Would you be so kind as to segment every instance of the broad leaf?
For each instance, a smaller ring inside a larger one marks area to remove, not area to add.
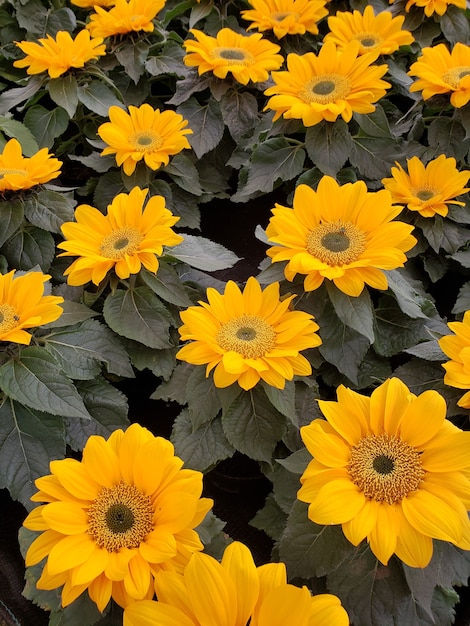
[[[74,116],[78,105],[78,85],[76,79],[72,73],[68,73],[60,77],[52,79],[50,79],[47,86],[50,96],[55,103],[63,108],[68,114],[71,119]]]
[[[91,80],[88,84],[81,86],[78,95],[80,101],[91,111],[103,117],[108,117],[110,107],[113,106],[124,107],[124,105],[110,88],[102,82],[98,80]]]
[[[67,221],[74,221],[74,201],[64,193],[48,190],[41,190],[37,195],[29,198],[25,203],[25,216],[32,225],[47,231],[60,234],[62,224]]]
[[[218,145],[222,138],[224,130],[224,124],[218,103],[214,100],[210,100],[207,105],[200,105],[195,98],[191,98],[180,105],[177,110],[188,122],[189,128],[194,132],[188,136],[188,140],[196,155],[200,159],[205,154],[213,149]]]
[[[386,272],[388,282],[388,286],[395,296],[399,306],[403,312],[410,317],[415,319],[420,318],[426,318],[436,312],[433,304],[426,296],[421,294],[416,283],[404,272],[397,270],[391,270]]]
[[[208,239],[203,237],[193,235],[185,234],[183,242],[177,246],[173,247],[169,252],[171,256],[195,268],[211,272],[232,267],[239,259],[234,253],[228,250],[223,246]]]
[[[161,298],[165,301],[180,307],[188,307],[193,304],[186,291],[175,269],[170,265],[160,260],[157,274],[153,274],[145,269],[141,269],[140,276],[149,288]]]
[[[176,183],[180,187],[186,191],[194,195],[199,196],[203,194],[199,179],[198,171],[193,163],[189,159],[188,157],[182,154],[178,154],[173,157],[169,165],[166,166],[164,170]]]
[[[382,296],[376,309],[374,350],[380,355],[388,357],[398,354],[405,349],[413,346],[429,337],[422,318],[412,319],[401,311],[394,299],[388,296]]]
[[[172,75],[184,76],[187,70],[187,69],[183,62],[184,52],[182,46],[175,42],[168,39],[158,56],[152,56],[147,59],[145,63],[145,68],[151,76]]]
[[[244,135],[252,131],[255,125],[258,121],[258,103],[254,95],[248,92],[243,92],[235,89],[231,89],[222,96],[220,102],[220,106],[224,122],[234,140],[237,141]]]
[[[436,157],[442,153],[449,157],[454,157],[458,160],[464,157],[468,151],[470,143],[469,139],[465,139],[465,130],[461,124],[455,119],[448,117],[441,116],[433,120],[430,124],[428,130],[428,137],[429,145],[436,150]]]
[[[54,258],[55,252],[55,243],[51,234],[44,230],[33,226],[26,225],[19,231],[15,234],[4,244],[2,252],[8,260],[11,267],[21,270],[27,271],[39,265],[43,272],[47,272]]]
[[[387,117],[382,107],[378,103],[375,109],[372,113],[366,114],[362,114],[354,113],[354,119],[358,124],[365,136],[371,137],[392,139],[393,137]]]
[[[351,149],[352,141],[347,124],[342,119],[332,123],[324,121],[307,129],[305,139],[307,152],[311,160],[322,173],[331,176],[335,176],[347,161]]]
[[[386,138],[368,137],[361,137],[355,136],[353,140],[349,157],[351,164],[359,170],[363,176],[372,179],[379,179],[390,175],[390,169],[394,166],[396,161],[402,161],[404,154],[401,144],[397,141]]]
[[[32,133],[40,147],[46,147],[50,149],[54,144],[55,139],[65,133],[69,123],[69,117],[67,113],[63,108],[59,107],[48,109],[40,105],[35,105],[27,109],[24,119],[24,123]]]
[[[350,297],[331,283],[327,283],[328,294],[336,313],[343,323],[368,339],[371,344],[374,342],[374,313],[372,304],[368,290],[365,287],[358,297]]]
[[[9,117],[0,116],[0,130],[7,136],[16,138],[21,145],[23,155],[30,157],[38,152],[39,148],[35,138],[29,128],[24,124]]]
[[[34,96],[45,83],[47,79],[45,76],[32,76],[24,87],[13,88],[4,92],[0,95],[0,114],[5,114],[10,112],[13,108]]]
[[[20,198],[13,198],[10,200],[4,200],[0,202],[0,222],[2,226],[0,230],[0,246],[11,237],[16,230],[20,227],[23,221],[24,213],[24,204]]]
[[[212,376],[206,377],[204,367],[194,367],[188,378],[186,386],[186,392],[188,399],[188,409],[193,427],[193,431],[197,429],[217,416],[221,408],[221,402],[216,388],[213,381]]]
[[[149,46],[146,42],[142,40],[135,42],[130,40],[129,42],[120,46],[115,49],[115,57],[124,68],[127,75],[129,75],[136,85],[145,71],[145,63],[148,56]]]

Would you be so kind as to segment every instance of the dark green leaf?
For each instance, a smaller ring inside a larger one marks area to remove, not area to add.
[[[278,389],[269,385],[263,381],[260,382],[268,399],[277,411],[288,418],[294,426],[299,427],[299,420],[295,408],[295,383],[292,381],[286,381],[284,389]]]
[[[69,117],[66,111],[60,107],[53,108],[49,110],[40,105],[34,105],[25,112],[24,123],[32,133],[40,147],[46,147],[50,149],[54,144],[55,139],[65,132],[69,123]]]
[[[172,75],[184,76],[187,69],[183,62],[184,52],[182,46],[175,42],[168,39],[158,56],[152,56],[147,59],[145,63],[145,68],[149,74],[153,76]]]
[[[448,5],[444,14],[440,16],[439,23],[445,38],[452,44],[459,42],[467,42],[470,37],[470,27],[467,13],[456,6]]]
[[[393,137],[386,114],[380,104],[377,104],[375,109],[372,113],[366,114],[362,114],[354,113],[354,118],[363,132],[365,136],[371,137],[392,139]]]
[[[74,302],[69,300],[64,300],[64,302],[60,305],[63,310],[63,312],[57,320],[41,327],[42,329],[46,329],[70,326],[94,317],[99,314],[86,306],[78,302]]]
[[[38,152],[39,148],[35,138],[29,128],[24,124],[9,117],[0,116],[0,130],[7,136],[16,138],[22,146],[22,152],[25,156],[30,157]]]
[[[176,183],[180,187],[186,191],[194,195],[199,196],[203,194],[200,184],[198,172],[194,164],[190,161],[188,157],[182,154],[178,154],[173,157],[169,165],[166,166],[164,170]]]
[[[436,156],[443,153],[448,157],[455,157],[457,161],[464,157],[469,147],[469,139],[465,140],[465,131],[461,124],[455,119],[441,116],[433,120],[429,126],[428,131],[428,137],[429,145],[436,150]]]
[[[78,103],[78,85],[76,79],[72,73],[69,73],[57,78],[50,79],[47,87],[49,92],[49,94],[53,101],[67,112],[70,118],[74,117]]]
[[[212,376],[206,377],[204,367],[196,367],[191,371],[187,381],[186,388],[186,392],[188,400],[188,408],[193,428],[193,430],[197,430],[201,426],[216,417],[221,409],[221,404],[220,399],[213,381]]]
[[[131,41],[116,48],[115,53],[116,58],[124,68],[127,75],[129,75],[136,85],[138,83],[139,79],[145,72],[145,63],[147,59],[149,50],[149,45],[143,40],[135,42]]]
[[[187,381],[192,371],[195,366],[185,363],[178,363],[174,370],[170,379],[166,382],[160,384],[150,397],[152,399],[170,400],[177,402],[181,405],[186,404],[188,400],[186,390]]]
[[[276,445],[283,437],[286,427],[285,417],[280,414],[267,399],[263,391],[257,387],[244,393],[233,402],[223,414],[222,423],[225,434],[229,442],[239,451],[256,460],[270,462]]]
[[[49,462],[53,459],[58,459],[63,457],[65,453],[64,430],[62,417],[28,408],[6,397],[0,408],[0,488],[7,488],[13,499],[18,500],[27,508],[31,508],[30,498],[35,491],[34,480],[49,473]]]
[[[410,348],[405,349],[404,352],[411,354],[415,356],[424,360],[433,361],[437,361],[442,362],[446,360],[446,356],[441,349],[436,339],[432,341],[424,341]]]
[[[452,255],[451,258],[455,261],[459,263],[461,265],[466,268],[470,268],[470,249],[466,249],[466,250],[459,251]]]
[[[374,320],[374,314],[371,299],[366,287],[357,298],[349,296],[339,289],[332,283],[327,283],[328,294],[337,315],[344,324],[368,339],[371,344],[374,342],[374,330],[373,326]]]
[[[434,314],[435,310],[433,303],[418,291],[418,286],[406,273],[399,270],[391,270],[386,272],[388,282],[388,286],[395,296],[399,306],[404,313],[410,317],[415,319],[420,318],[426,318],[430,315]]]
[[[83,103],[89,110],[103,117],[108,117],[110,106],[117,106],[123,108],[123,104],[121,101],[109,87],[99,80],[92,80],[87,84],[80,87],[78,94],[79,101]]]
[[[46,231],[57,233],[61,233],[61,225],[67,221],[74,221],[74,201],[64,193],[48,190],[41,190],[35,197],[31,197],[25,204],[25,216],[31,224]]]
[[[37,266],[39,266],[43,272],[47,272],[49,269],[55,254],[55,243],[51,234],[46,231],[33,226],[26,225],[5,243],[2,252],[8,260],[11,267],[21,270],[27,271]]]
[[[89,419],[90,417],[77,390],[70,380],[61,371],[53,358],[45,349],[37,347],[29,347],[23,349],[19,358],[5,363],[0,369],[0,386],[6,395],[30,408],[65,417]]]
[[[374,350],[382,356],[390,357],[401,352],[407,348],[414,346],[419,342],[428,338],[424,324],[423,318],[412,319],[401,311],[394,299],[388,296],[384,296],[380,298],[378,306],[376,310]]]
[[[264,505],[256,514],[250,522],[250,526],[254,527],[265,532],[270,537],[275,541],[279,541],[286,523],[286,516],[274,499],[272,495],[269,495],[266,500]]]
[[[386,138],[366,137],[353,137],[353,142],[349,159],[352,165],[356,167],[361,173],[364,176],[371,179],[379,179],[390,175],[390,170],[394,166],[396,161],[400,161],[404,158],[404,153],[400,143]]]
[[[469,235],[468,229],[449,220],[443,220],[440,216],[436,216],[431,220],[428,218],[418,218],[417,223],[433,250],[438,254],[443,250],[451,254],[455,253],[458,249],[468,243]]]
[[[470,310],[470,282],[466,282],[460,289],[455,303],[451,313],[455,314],[464,313],[465,311]]]
[[[322,173],[334,177],[347,161],[351,150],[352,140],[347,124],[343,120],[339,120],[333,123],[324,121],[307,129],[305,139],[306,150],[311,160]]]
[[[0,202],[0,222],[2,226],[0,230],[0,246],[13,235],[14,232],[19,228],[23,221],[24,213],[24,206],[22,200],[19,198],[14,198],[10,200],[4,200]]]
[[[185,234],[183,242],[171,249],[171,256],[195,268],[211,272],[232,267],[239,259],[234,253],[228,250],[223,246],[208,239],[203,237],[193,235]]]
[[[0,114],[5,114],[10,112],[13,108],[27,100],[36,94],[46,81],[45,76],[33,76],[28,81],[27,86],[10,89],[4,92],[0,95]]]
[[[252,131],[255,125],[258,121],[258,103],[254,95],[248,92],[243,92],[235,89],[231,89],[222,96],[220,102],[220,106],[224,122],[234,140],[237,141],[246,134]]]
[[[159,298],[148,287],[139,287],[135,289],[125,290],[119,289],[107,296],[103,309],[104,318],[109,327],[119,335],[132,339],[156,349],[165,349],[171,347],[169,336],[170,318],[169,313]]]
[[[167,381],[169,380],[175,368],[176,362],[175,355],[177,351],[176,347],[163,350],[157,350],[148,347],[140,343],[129,340],[123,339],[126,349],[132,364],[137,370],[142,371],[146,369],[150,370],[154,375]]]
[[[191,98],[183,103],[177,108],[177,112],[183,116],[188,121],[189,127],[194,133],[188,136],[188,140],[196,155],[200,159],[205,154],[213,149],[218,145],[222,138],[225,127],[219,105],[215,100],[209,100],[208,105],[200,105],[195,98]]]
[[[156,275],[151,273],[145,269],[141,270],[140,275],[148,287],[161,298],[166,301],[177,306],[187,308],[193,304],[186,291],[175,269],[170,265],[160,260],[158,271]]]
[[[171,440],[175,447],[175,451],[176,455],[183,459],[186,466],[194,470],[202,471],[206,471],[220,461],[232,456],[234,452],[234,448],[229,443],[223,431],[220,419],[216,418],[197,429],[193,430],[191,419],[187,410],[183,410],[175,420],[171,436]]]

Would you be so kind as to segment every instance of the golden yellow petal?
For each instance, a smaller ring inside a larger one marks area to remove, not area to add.
[[[222,566],[228,573],[235,584],[237,591],[236,615],[235,626],[246,626],[258,599],[260,586],[258,573],[253,558],[249,549],[243,544],[237,541],[234,541],[226,547],[221,562]]]

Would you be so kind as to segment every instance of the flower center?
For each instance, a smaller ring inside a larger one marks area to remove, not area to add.
[[[308,233],[306,244],[307,251],[314,257],[331,266],[341,266],[356,261],[366,248],[366,235],[353,224],[341,221],[323,223]]]
[[[115,552],[122,548],[137,548],[140,544],[153,529],[153,510],[150,496],[145,495],[134,486],[121,481],[118,485],[112,488],[103,488],[99,495],[92,503],[88,511],[89,519],[88,532],[96,543],[109,552]]]
[[[129,141],[137,151],[142,152],[150,152],[157,151],[161,147],[163,143],[163,139],[159,134],[152,130],[146,130],[144,131],[138,131],[129,136]]]
[[[288,12],[282,12],[284,13],[279,12],[275,12],[271,14],[272,19],[275,21],[280,22],[286,18],[292,15],[293,17],[296,22],[299,16],[299,14],[298,13]]]
[[[1,179],[9,175],[16,175],[27,176],[28,174],[27,170],[21,169],[0,168],[0,179]]]
[[[300,90],[299,97],[309,104],[313,103],[326,104],[345,98],[350,93],[351,89],[350,81],[347,77],[336,74],[326,74],[315,77],[306,83],[304,87]]]
[[[123,258],[127,255],[131,256],[137,252],[140,244],[144,237],[140,231],[134,228],[128,227],[125,227],[118,229],[104,237],[99,248],[102,255],[108,259],[119,260]]]
[[[212,50],[212,54],[213,58],[218,59],[223,59],[227,65],[243,65],[245,66],[253,64],[253,58],[251,54],[247,51],[241,48],[235,48],[217,47]]]
[[[348,469],[351,479],[367,497],[380,502],[384,501],[390,504],[400,501],[411,492],[417,490],[424,476],[425,472],[421,465],[420,454],[416,449],[403,441],[396,435],[383,434],[381,435],[371,435],[360,440],[358,444],[352,448]]]
[[[264,320],[258,316],[245,314],[221,325],[216,337],[216,341],[220,347],[227,351],[233,351],[239,353],[245,358],[255,358],[263,356],[274,348],[276,344],[276,335],[274,329]]]
[[[353,38],[358,41],[364,47],[369,48],[373,48],[377,46],[382,40],[376,35],[371,33],[365,32],[361,33],[357,33]]]
[[[436,196],[439,192],[436,190],[430,187],[423,187],[414,191],[413,194],[416,197],[420,200],[424,202],[425,202]]]
[[[2,303],[4,304],[0,304],[0,335],[8,332],[17,326],[20,319],[16,312],[15,308],[11,305],[7,303]]]
[[[464,77],[470,74],[470,66],[458,66],[450,69],[442,75],[443,80],[449,84],[453,89],[458,89],[460,86],[460,80]]]

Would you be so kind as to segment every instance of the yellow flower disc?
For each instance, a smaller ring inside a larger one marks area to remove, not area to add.
[[[127,255],[131,256],[137,253],[141,242],[144,238],[144,234],[137,229],[129,227],[125,227],[116,230],[108,235],[104,237],[99,247],[101,254],[105,257],[116,261],[122,259]]]
[[[274,348],[276,344],[276,334],[273,328],[262,318],[255,316],[244,315],[222,324],[216,336],[216,341],[224,350],[237,352],[245,358],[255,358],[264,356]]]
[[[306,249],[313,256],[330,265],[338,265],[340,266],[351,263],[357,260],[366,248],[366,235],[352,223],[345,223],[341,221],[329,223],[322,223],[307,234]]]

